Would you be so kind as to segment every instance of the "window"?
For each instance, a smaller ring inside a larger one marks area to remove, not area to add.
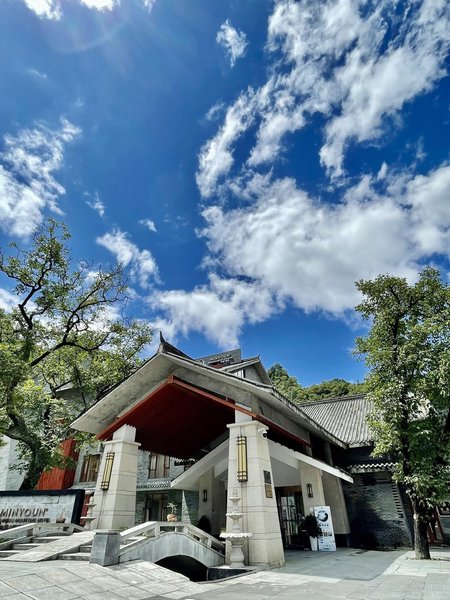
[[[86,455],[84,458],[80,478],[80,482],[89,482],[96,481],[98,474],[100,463],[100,454],[95,454],[91,455]]]
[[[168,478],[170,471],[170,457],[168,456],[152,453],[151,452],[149,456],[148,471],[148,475],[149,479],[162,478]]]

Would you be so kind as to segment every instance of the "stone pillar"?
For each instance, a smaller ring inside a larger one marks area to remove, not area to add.
[[[248,541],[248,551],[244,550],[249,565],[263,564],[272,567],[282,566],[284,562],[284,555],[271,466],[268,441],[264,435],[268,428],[257,421],[243,421],[227,425],[230,431],[229,446],[228,479],[228,499],[227,512],[232,512],[233,507],[230,499],[235,489],[241,498],[241,509],[244,514],[241,524],[241,531],[251,533],[252,537]],[[245,436],[247,440],[248,482],[237,482],[237,436]],[[227,522],[227,531],[231,531],[232,522],[228,517]],[[270,478],[270,484],[265,482]]]
[[[326,504],[325,499],[322,478],[322,471],[315,467],[307,464],[299,460],[299,465],[301,484],[302,485],[303,499],[305,514],[309,514],[313,507]],[[311,484],[312,488],[313,497],[309,498],[306,492],[307,488],[307,484]]]
[[[89,562],[93,564],[98,564],[102,566],[108,566],[118,564],[119,560],[119,553],[121,540],[120,536],[120,532],[116,531],[102,530],[97,530],[93,539],[92,548]]]
[[[97,518],[93,523],[93,528],[110,530],[125,529],[135,526],[136,496],[138,452],[139,444],[134,441],[136,429],[128,425],[124,425],[115,432],[111,441],[104,442],[104,451],[100,467],[94,496],[96,505],[93,516]],[[106,464],[106,456],[111,453],[114,455],[109,486],[107,490],[102,490],[101,486]]]
[[[342,488],[341,480],[330,474],[324,472],[322,477],[325,499],[325,503],[323,504],[330,506],[335,535],[349,535],[350,530],[345,501]]]

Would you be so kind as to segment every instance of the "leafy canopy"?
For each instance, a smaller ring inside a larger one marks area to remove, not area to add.
[[[365,390],[364,384],[360,383],[351,383],[342,379],[336,378],[306,387],[302,386],[295,377],[289,375],[287,371],[278,363],[269,368],[268,374],[273,384],[278,391],[291,401],[297,403],[311,402],[328,398],[340,397],[355,394],[363,393]]]
[[[151,330],[145,322],[126,319],[123,313],[127,300],[126,278],[120,265],[107,269],[93,270],[90,264],[83,262],[72,268],[67,244],[70,236],[66,226],[51,219],[35,231],[30,249],[22,250],[13,242],[9,256],[0,253],[0,269],[12,285],[18,301],[10,311],[0,310],[0,426],[3,434],[19,441],[24,460],[29,466],[24,486],[33,487],[42,470],[61,463],[58,444],[68,433],[68,423],[110,387],[128,375],[139,365],[141,352],[151,340]]]
[[[417,284],[409,285],[405,279],[382,275],[371,281],[360,281],[356,285],[365,297],[357,309],[363,317],[372,323],[368,335],[357,339],[357,352],[364,357],[370,372],[367,383],[374,408],[370,423],[375,435],[375,455],[391,455],[397,459],[396,480],[404,484],[413,504],[423,513],[445,500],[448,494],[450,447],[450,288],[441,281],[439,271],[428,267],[421,274]]]

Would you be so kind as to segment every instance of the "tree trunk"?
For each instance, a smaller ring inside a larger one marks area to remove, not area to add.
[[[429,519],[427,510],[419,506],[418,500],[412,500],[414,527],[414,547],[416,559],[431,559],[428,539],[427,532]]]
[[[47,461],[45,457],[40,456],[40,452],[35,450],[33,453],[33,457],[28,465],[25,477],[20,487],[20,490],[34,490],[38,483],[40,476],[45,469]]]

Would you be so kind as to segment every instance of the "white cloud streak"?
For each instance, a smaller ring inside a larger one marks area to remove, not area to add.
[[[40,18],[54,20],[60,20],[63,16],[63,4],[62,0],[23,0],[26,6]],[[111,11],[120,6],[121,4],[121,0],[77,0],[79,4],[89,9],[100,11]],[[156,0],[142,0],[142,4],[150,12]]]
[[[151,308],[164,313],[165,317],[154,323],[155,327],[160,329],[172,339],[176,338],[180,334],[187,336],[190,331],[196,331],[223,347],[237,344],[239,335],[245,322],[257,323],[267,319],[276,309],[275,303],[268,290],[254,283],[246,282],[236,279],[222,279],[212,274],[208,285],[200,286],[189,292],[182,290],[158,291],[150,296],[149,301]]]
[[[97,212],[101,218],[103,218],[105,214],[105,206],[98,193],[97,192],[94,196],[93,200],[86,200],[86,203],[89,207]]]
[[[245,33],[234,28],[227,19],[221,26],[216,37],[216,42],[224,48],[230,62],[230,66],[233,68],[237,60],[245,55],[246,49],[248,44]]]
[[[26,6],[38,16],[38,17],[48,19],[59,20],[62,15],[60,4],[58,0],[24,0]]]
[[[444,64],[450,44],[450,18],[445,0],[427,0],[411,3],[403,15],[396,14],[394,3],[389,0],[369,4],[362,0],[335,0],[326,2],[282,0],[276,3],[274,11],[269,20],[267,50],[271,53],[280,53],[282,58],[273,64],[267,82],[258,89],[242,93],[228,109],[216,135],[207,142],[200,151],[197,181],[201,194],[206,197],[221,193],[221,180],[228,176],[234,166],[233,153],[236,142],[247,132],[254,131],[255,139],[244,168],[261,166],[276,162],[282,153],[286,136],[308,125],[314,115],[321,114],[326,123],[323,129],[323,143],[320,153],[321,162],[331,177],[344,176],[345,153],[350,144],[380,140],[387,126],[405,105],[421,94],[428,92],[446,73]]]
[[[390,0],[371,3],[360,0],[335,0],[326,2],[278,0],[269,19],[267,51],[272,60],[266,81],[260,88],[243,90],[232,104],[225,108],[216,134],[204,144],[199,153],[196,180],[201,195],[208,200],[202,213],[207,225],[202,232],[209,251],[203,266],[210,270],[210,282],[189,292],[175,291],[158,294],[159,307],[166,312],[166,324],[172,333],[198,330],[222,346],[235,343],[244,324],[250,322],[255,296],[264,295],[264,311],[254,311],[263,320],[289,303],[305,311],[320,311],[345,319],[358,300],[354,282],[361,278],[372,278],[385,272],[415,280],[423,264],[440,256],[450,259],[450,165],[446,163],[416,175],[417,163],[393,170],[382,158],[376,172],[347,176],[345,158],[351,145],[374,143],[382,147],[387,129],[402,127],[401,112],[407,104],[433,89],[445,74],[445,62],[450,42],[449,13],[443,0],[406,3],[407,10],[398,10]],[[318,156],[329,180],[332,203],[308,192],[294,179],[276,177],[274,170],[293,133],[309,126],[316,115],[321,116],[321,143]],[[245,303],[222,295],[216,283],[231,287],[243,280],[250,293]],[[245,136],[251,143],[242,163],[235,161],[235,145]],[[233,196],[233,210],[227,204],[228,196]]]
[[[143,219],[139,221],[139,224],[143,225],[151,232],[157,232],[157,229],[155,224],[152,220],[147,218],[148,219]]]
[[[55,179],[54,174],[63,167],[65,146],[80,135],[81,130],[67,120],[62,118],[60,128],[55,130],[41,124],[32,129],[23,129],[16,135],[5,135],[4,140],[4,150],[0,155],[0,226],[3,231],[14,236],[25,238],[42,222],[44,209],[48,208],[54,212],[61,214],[57,201],[59,197],[65,193],[64,187]]]
[[[158,280],[158,270],[156,262],[150,251],[146,249],[140,250],[137,245],[130,240],[128,234],[116,228],[115,230],[97,238],[97,243],[110,251],[123,266],[129,268],[132,281],[137,282],[142,288],[147,289],[151,286],[151,280]]]
[[[359,299],[354,283],[359,278],[370,279],[387,272],[415,282],[424,259],[431,259],[437,254],[450,256],[450,165],[443,165],[424,175],[415,175],[408,171],[390,174],[386,167],[383,179],[367,175],[345,191],[337,204],[322,203],[299,188],[292,178],[273,180],[268,176],[256,176],[245,184],[246,205],[232,210],[217,205],[205,208],[203,215],[207,224],[203,232],[209,248],[209,263],[219,265],[226,277],[210,273],[210,282],[191,291],[176,290],[154,293],[150,298],[150,307],[165,314],[156,325],[173,338],[196,330],[221,347],[236,345],[244,324],[264,321],[289,304],[308,312],[320,311],[345,320]]]

